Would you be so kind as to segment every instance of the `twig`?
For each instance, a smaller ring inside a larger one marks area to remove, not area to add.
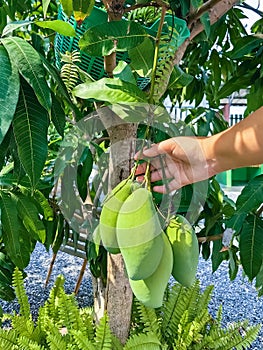
[[[220,240],[223,236],[223,234],[218,234],[220,235],[206,236],[202,237],[198,237],[198,242],[203,243],[213,241]]]

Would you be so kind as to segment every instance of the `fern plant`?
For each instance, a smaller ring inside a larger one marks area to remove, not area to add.
[[[149,309],[138,302],[135,303],[131,333],[132,337],[127,343],[124,348],[125,350],[134,349],[165,349],[188,350],[214,349],[227,350],[234,349],[239,350],[248,348],[256,338],[262,325],[249,326],[247,320],[233,324],[228,328],[223,328],[221,323],[222,319],[222,308],[219,308],[216,318],[212,318],[208,310],[208,305],[211,299],[213,286],[208,286],[202,293],[198,280],[192,287],[186,288],[177,283],[169,290],[162,307],[157,310]],[[139,347],[145,344],[146,334],[152,342],[150,346]],[[244,331],[242,336],[240,332],[242,328]]]
[[[32,319],[30,308],[23,284],[22,273],[16,267],[13,277],[13,284],[20,307],[20,314],[9,315],[5,314],[1,320],[11,320],[11,327],[7,329],[0,329],[0,349],[9,350],[42,350],[46,349],[53,350],[105,350],[109,349],[120,350],[168,350],[172,349],[183,350],[196,350],[207,349],[226,350],[231,349],[242,350],[248,348],[256,338],[261,325],[250,327],[246,321],[236,323],[225,329],[221,326],[222,308],[219,308],[216,318],[212,318],[208,311],[208,306],[213,288],[210,286],[202,293],[198,281],[190,288],[185,288],[176,283],[168,292],[162,307],[157,310],[148,308],[135,300],[131,325],[130,337],[124,345],[111,333],[106,313],[97,326],[94,322],[92,308],[78,308],[74,295],[67,295],[64,290],[64,278],[60,275],[56,281],[45,304],[39,310],[39,316],[35,325]],[[244,335],[241,335],[240,330],[244,330]]]

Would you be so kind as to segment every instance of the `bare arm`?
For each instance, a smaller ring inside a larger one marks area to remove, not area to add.
[[[137,153],[134,159],[147,158],[151,161],[151,181],[156,181],[165,177],[169,179],[169,190],[172,191],[188,184],[206,179],[220,172],[230,169],[263,163],[263,107],[262,107],[234,126],[222,132],[207,138],[181,137],[171,138],[144,150],[143,153]],[[139,181],[142,181],[146,167],[146,163],[139,165],[136,173]],[[153,189],[158,192],[165,192],[165,186],[157,186]],[[159,159],[162,154],[162,160]]]

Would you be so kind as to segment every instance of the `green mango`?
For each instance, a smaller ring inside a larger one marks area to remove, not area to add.
[[[155,271],[160,262],[162,256],[163,250],[162,228],[153,201],[151,192],[144,188],[139,188],[134,191],[126,200],[120,209],[117,220],[116,231],[118,244],[125,263],[127,273],[130,279],[138,280],[147,278]]]
[[[129,280],[131,288],[134,294],[138,300],[148,307],[155,308],[161,307],[163,301],[163,297],[172,271],[173,265],[173,254],[171,245],[165,233],[163,233],[162,237],[164,244],[164,246],[162,258],[157,268],[153,274],[149,277],[147,279],[135,281],[133,280]]]
[[[171,219],[167,228],[166,232],[172,246],[173,254],[173,261],[174,261],[172,273],[173,277],[181,284],[186,287],[190,287],[194,282],[195,280],[199,257],[199,247],[197,238],[195,233],[192,227],[188,221],[181,215],[177,215]]]
[[[103,245],[108,252],[114,254],[120,253],[116,236],[116,226],[118,214],[120,209],[124,202],[132,192],[133,185],[133,181],[129,179],[125,179],[118,184],[107,196],[103,204],[101,213],[100,218],[100,234]]]

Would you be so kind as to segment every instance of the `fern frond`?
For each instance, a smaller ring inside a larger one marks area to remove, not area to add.
[[[112,335],[112,349],[117,350],[123,350],[123,346],[120,341],[116,336]]]
[[[32,334],[33,336],[35,325],[34,327],[34,322],[31,320],[26,318],[26,317],[18,315],[17,315],[12,318],[12,326],[19,334],[20,335],[25,337],[29,339],[32,339]]]
[[[186,309],[187,297],[187,289],[180,285],[181,284],[176,283],[172,288],[169,294],[167,299],[164,303],[162,308],[163,314],[162,330],[162,334],[165,339],[171,339],[171,337],[175,337],[177,333],[180,321],[183,314]]]
[[[26,318],[31,319],[30,309],[30,305],[26,293],[24,285],[23,275],[21,271],[16,267],[14,270],[13,274],[13,278],[12,282],[18,302],[20,306],[20,314]]]
[[[261,325],[252,326],[248,327],[248,321],[242,321],[244,322],[240,322],[233,324],[227,329],[226,334],[227,338],[227,342],[226,346],[218,347],[218,350],[232,350],[230,349],[242,350],[250,347],[252,343],[257,337],[259,331],[261,327]]]
[[[24,336],[20,337],[19,337],[18,341],[18,345],[19,349],[28,350],[43,350],[45,349],[44,346],[42,346],[35,341],[33,341]]]
[[[66,338],[63,338],[63,337],[59,332],[57,329],[53,329],[52,333],[47,334],[47,342],[49,346],[50,350],[65,350],[67,349],[67,345]]]
[[[72,330],[70,333],[73,335],[74,342],[76,343],[79,349],[84,349],[95,350],[97,349],[90,340],[87,339],[81,331]]]
[[[93,309],[89,307],[85,307],[87,308],[81,308],[80,311],[80,316],[83,324],[83,328],[79,328],[86,336],[90,341],[94,340],[95,334],[94,320],[93,313]]]
[[[109,320],[107,315],[106,312],[102,318],[101,318],[99,323],[96,329],[96,333],[95,340],[96,350],[112,349],[112,337],[111,332],[109,326]]]
[[[140,320],[144,326],[144,332],[147,333],[151,333],[155,334],[158,338],[159,339],[161,339],[161,332],[160,323],[157,316],[155,309],[149,308],[148,308],[144,305],[138,301],[136,299],[137,308],[140,318]]]
[[[0,329],[0,349],[10,350],[14,349],[13,348],[17,343],[18,334],[15,329],[7,330]]]
[[[177,46],[177,42],[178,38],[177,33],[174,28],[168,26],[169,33],[162,35],[159,48],[159,53],[156,73],[155,75],[154,88],[153,97],[155,101],[159,101],[160,97],[164,94],[168,85],[169,81],[174,65],[174,59],[175,49]],[[174,33],[171,35],[170,37],[170,33]]]
[[[69,329],[76,329],[83,328],[82,320],[81,319],[78,306],[74,295],[67,295],[64,291],[60,296],[58,300],[58,311],[59,319],[62,321],[63,325]]]
[[[79,75],[78,68],[75,64],[67,63],[63,65],[61,69],[61,77],[68,91],[71,92],[71,91],[79,82]]]
[[[160,350],[161,345],[160,341],[156,335],[152,333],[146,333],[148,334],[140,333],[142,334],[131,336],[133,337],[129,338],[123,349],[124,350]]]
[[[61,294],[64,293],[64,288],[65,278],[61,275],[59,275],[56,280],[53,287],[52,288],[48,299],[45,303],[39,310],[39,316],[38,323],[39,325],[41,320],[44,323],[45,318],[46,320],[51,319],[53,323],[58,323],[58,325],[60,320],[59,317],[58,309],[59,299]]]

